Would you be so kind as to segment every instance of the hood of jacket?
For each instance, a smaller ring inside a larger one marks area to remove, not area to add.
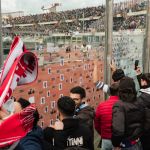
[[[150,88],[146,89],[141,89],[140,91],[141,93],[139,97],[138,96],[138,100],[140,101],[140,104],[144,104],[146,106],[150,108],[150,95],[149,91],[150,93]]]
[[[140,92],[150,94],[150,87],[145,89],[140,89]]]

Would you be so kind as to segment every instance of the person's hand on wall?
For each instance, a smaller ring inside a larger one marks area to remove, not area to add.
[[[114,61],[112,60],[110,64],[110,68],[113,74],[114,70],[115,72],[117,68]]]

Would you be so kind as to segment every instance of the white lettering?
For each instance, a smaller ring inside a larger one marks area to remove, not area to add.
[[[83,137],[81,136],[82,137],[72,138],[68,137],[67,142],[67,146],[82,146],[83,144]]]

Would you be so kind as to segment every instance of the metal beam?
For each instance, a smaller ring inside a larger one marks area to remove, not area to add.
[[[144,45],[143,60],[143,67],[144,73],[149,73],[150,71],[150,1],[148,0],[147,1],[148,5],[147,6],[147,17],[146,21],[147,19],[146,26],[146,35]]]
[[[111,0],[106,0],[106,10],[105,15],[106,13],[105,18],[106,19],[105,23],[106,21],[105,26],[105,46],[104,61],[104,82],[110,85],[111,77],[111,72],[109,64],[111,63],[112,55],[112,40],[113,24],[113,1]]]

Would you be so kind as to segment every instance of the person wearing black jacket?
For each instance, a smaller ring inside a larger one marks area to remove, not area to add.
[[[89,105],[89,104],[85,102],[86,96],[86,92],[84,88],[79,86],[76,86],[70,89],[70,97],[74,100],[76,105],[75,110],[75,117],[79,119],[81,123],[82,123],[88,126],[93,133],[93,137],[94,135],[93,123],[95,114],[94,108]]]
[[[50,147],[53,147],[54,150],[63,150],[67,148],[68,147],[80,147],[85,148],[89,150],[95,150],[93,149],[92,140],[92,134],[89,128],[86,126],[82,124],[80,124],[78,119],[73,117],[74,116],[75,108],[75,103],[70,97],[66,96],[64,96],[59,99],[57,103],[58,109],[60,116],[60,121],[57,121],[54,126],[48,127],[44,129],[44,138],[47,143],[49,143]],[[53,141],[55,142],[52,142]]]
[[[138,98],[138,100],[139,104],[143,106],[145,109],[145,111],[149,111],[148,113],[146,113],[144,123],[144,127],[146,127],[144,132],[142,136],[141,137],[141,141],[143,148],[143,150],[150,150],[150,78],[150,73],[146,73],[142,74],[140,68],[141,67],[137,67],[136,71],[137,75],[138,83],[139,81],[140,90],[140,94]]]
[[[75,117],[79,119],[80,123],[84,124],[85,125],[90,129],[92,133],[93,148],[94,150],[94,130],[93,126],[94,122],[95,111],[93,107],[92,107],[87,103],[86,102],[86,92],[84,88],[80,86],[76,86],[70,89],[70,97],[74,100],[76,105],[75,112]]]
[[[142,147],[140,142],[140,138],[143,132],[144,112],[144,110],[142,106],[140,105],[139,104],[136,97],[136,92],[134,80],[128,77],[124,77],[124,78],[120,80],[119,87],[119,99],[120,99],[113,107],[112,135],[112,143],[114,147],[114,150],[121,148],[121,150],[142,150]]]

